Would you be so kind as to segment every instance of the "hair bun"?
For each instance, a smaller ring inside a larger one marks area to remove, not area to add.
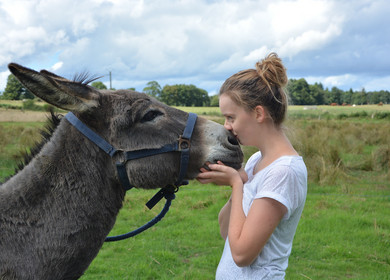
[[[283,65],[281,60],[276,53],[272,52],[267,57],[256,63],[256,70],[259,76],[260,76],[270,89],[274,86],[278,88],[283,88],[287,85],[288,81],[286,69]]]

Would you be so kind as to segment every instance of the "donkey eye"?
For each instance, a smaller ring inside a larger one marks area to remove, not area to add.
[[[141,122],[142,123],[148,122],[153,120],[157,117],[161,115],[163,115],[163,113],[157,110],[152,110],[148,112],[142,117]]]

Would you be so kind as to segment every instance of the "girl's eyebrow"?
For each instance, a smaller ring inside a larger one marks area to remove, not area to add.
[[[223,114],[223,116],[228,117],[234,117],[235,115],[231,113],[225,113],[227,114]]]
[[[224,116],[234,116],[235,114],[231,112],[226,112],[221,114]]]

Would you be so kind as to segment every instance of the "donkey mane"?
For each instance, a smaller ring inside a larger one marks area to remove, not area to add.
[[[83,71],[85,72],[76,73],[74,76],[72,81],[78,83],[85,85],[87,85],[92,82],[97,80],[103,77],[103,76],[94,75],[89,73],[88,71]]]

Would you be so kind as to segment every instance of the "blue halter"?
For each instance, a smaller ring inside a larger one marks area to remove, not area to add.
[[[180,169],[178,178],[174,184],[166,186],[156,193],[145,205],[151,210],[164,196],[167,199],[166,203],[162,211],[153,219],[148,223],[138,229],[126,234],[106,238],[106,241],[116,241],[131,237],[141,232],[154,225],[164,217],[171,204],[171,200],[175,198],[174,192],[177,192],[179,186],[189,184],[184,178],[188,168],[192,133],[197,119],[197,115],[193,113],[189,113],[186,126],[182,134],[176,142],[169,144],[157,149],[144,149],[132,151],[124,151],[116,149],[104,139],[98,135],[82,122],[71,112],[70,112],[65,115],[65,117],[68,121],[85,136],[94,143],[111,157],[117,156],[121,159],[116,164],[118,176],[122,186],[125,191],[129,190],[134,187],[130,183],[126,170],[126,163],[131,160],[142,158],[169,152],[180,152]]]

